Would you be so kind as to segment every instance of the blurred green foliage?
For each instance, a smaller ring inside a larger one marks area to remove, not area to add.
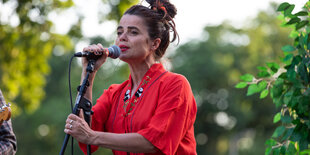
[[[13,125],[18,141],[18,150],[17,154],[58,154],[60,150],[64,136],[63,127],[66,116],[70,113],[68,90],[67,84],[68,62],[74,47],[80,41],[88,41],[91,43],[101,43],[107,46],[113,42],[111,40],[107,41],[103,38],[99,36],[91,38],[87,38],[82,35],[81,28],[81,24],[83,20],[83,16],[77,14],[78,20],[70,29],[67,34],[58,34],[54,32],[54,24],[49,17],[50,13],[60,14],[76,6],[72,0],[25,0],[21,1],[9,0],[1,0],[0,3],[2,8],[1,13],[7,16],[7,20],[0,19],[0,81],[0,87],[4,95],[6,100],[12,104],[13,121]],[[113,10],[117,12],[114,16],[97,12],[103,20],[105,16],[112,20],[118,21],[123,10],[125,10],[137,1],[128,0],[116,1],[106,1],[104,0],[100,2],[109,6]],[[113,79],[111,74],[103,74],[102,71],[100,80],[111,78],[111,82],[119,82],[122,77]],[[120,67],[114,70],[121,75],[119,72],[129,72],[125,67]],[[80,67],[72,73],[74,77],[80,77]],[[95,97],[98,97],[102,89],[94,88],[98,92]],[[109,62],[107,64],[113,65],[117,62]],[[71,150],[69,144],[66,153]],[[111,73],[111,70],[106,69],[106,73]],[[73,82],[81,80],[77,78]],[[100,152],[112,152],[104,150]],[[78,65],[75,62],[75,69]],[[72,84],[77,85],[80,82]]]
[[[250,74],[246,74],[240,77],[243,82],[237,83],[236,88],[244,88],[249,84],[247,94],[248,96],[256,93],[260,93],[260,98],[264,98],[268,96],[269,92],[273,102],[280,110],[273,118],[273,122],[278,125],[271,137],[266,142],[267,147],[265,151],[265,155],[272,154],[276,155],[283,154],[309,154],[310,146],[310,75],[310,37],[310,29],[309,18],[310,0],[304,5],[303,10],[296,13],[292,13],[296,5],[285,2],[279,5],[277,10],[282,13],[280,17],[283,21],[283,26],[293,28],[293,29],[290,35],[294,40],[292,45],[286,45],[281,48],[283,52],[284,58],[281,59],[281,63],[267,63],[267,67],[262,67],[258,68],[260,71],[256,78]]]
[[[50,72],[50,68],[48,64],[48,60],[54,47],[57,45],[62,47],[65,51],[73,49],[69,36],[52,33],[50,30],[53,24],[47,17],[49,12],[56,9],[61,10],[65,9],[73,5],[71,0],[65,2],[57,0],[42,1],[36,0],[37,1],[27,0],[20,1],[6,0],[1,2],[6,7],[11,9],[11,14],[7,12],[2,13],[8,13],[8,21],[1,21],[0,28],[0,41],[1,45],[0,66],[0,86],[7,100],[12,103],[13,107],[14,115],[19,115],[22,111],[33,112],[39,108],[41,102],[45,95],[44,88],[46,82],[45,78]],[[31,13],[35,14],[32,17]]]
[[[259,100],[256,96],[244,97],[245,90],[237,90],[233,87],[239,80],[239,76],[246,72],[253,74],[256,66],[263,66],[267,62],[271,62],[281,56],[281,46],[291,43],[292,39],[288,38],[289,33],[287,29],[280,27],[281,23],[274,11],[276,7],[274,3],[273,9],[259,13],[254,19],[249,19],[244,27],[237,28],[226,22],[216,26],[206,26],[201,37],[184,44],[175,50],[170,58],[173,67],[172,71],[185,75],[191,84],[198,106],[198,112],[195,127],[198,154],[233,155],[237,154],[246,155],[250,154],[257,155],[264,154],[264,148],[265,140],[272,135],[275,126],[272,122],[272,116],[276,111],[270,98]],[[43,154],[50,155],[59,153],[65,135],[63,131],[66,117],[71,112],[68,89],[68,62],[73,53],[73,45],[85,40],[91,44],[99,42],[108,47],[113,41],[100,36],[91,38],[83,37],[81,30],[82,16],[66,35],[54,34],[51,30],[53,23],[48,21],[47,14],[53,10],[60,11],[75,6],[71,1],[54,1],[26,0],[17,2],[18,7],[14,9],[21,22],[15,27],[7,23],[0,23],[0,44],[1,48],[0,61],[0,87],[3,91],[6,99],[11,102],[15,103],[15,107],[12,111],[17,117],[13,118],[13,127],[18,139],[18,155],[26,155],[31,154],[36,155]],[[93,92],[93,102],[101,95],[104,89],[113,83],[120,83],[128,78],[129,72],[127,65],[120,61],[109,59],[96,76]],[[118,20],[126,8],[137,1],[130,0],[112,1],[103,0],[102,3],[107,4],[111,7],[109,14],[100,14],[101,19]],[[75,97],[76,87],[80,82],[81,69],[78,61],[74,59],[72,67],[71,77],[73,97]],[[32,9],[39,10],[40,16],[33,21],[28,14]],[[99,149],[95,154],[111,154],[111,150]],[[74,154],[82,154],[75,141]],[[66,150],[67,155],[71,151],[70,142]],[[0,1],[4,4],[10,1]],[[32,113],[23,113],[24,110]],[[247,79],[252,77],[243,77]]]
[[[112,19],[114,20],[115,18],[118,22],[122,16],[128,8],[134,4],[138,4],[139,0],[116,0],[118,1],[112,0],[110,0],[108,1],[111,6],[113,6],[110,12],[108,13],[107,18],[107,19],[111,20]]]
[[[217,26],[209,26],[205,27],[203,34],[199,39],[188,42],[177,49],[176,53],[172,58],[173,70],[186,76],[191,84],[198,106],[198,110],[197,119],[195,123],[195,129],[197,144],[197,150],[198,154],[237,155],[259,155],[264,154],[265,140],[270,137],[275,126],[272,123],[272,115],[277,111],[270,102],[272,102],[270,98],[263,100],[258,100],[256,96],[252,97],[243,97],[244,91],[235,89],[234,86],[239,80],[240,75],[245,72],[251,73],[256,70],[256,66],[263,66],[266,62],[270,62],[276,59],[282,54],[281,49],[282,45],[291,42],[293,39],[288,38],[289,30],[280,27],[281,23],[275,11],[275,4],[272,9],[265,12],[260,12],[255,18],[247,21],[245,27],[237,28],[225,22]],[[252,81],[252,76],[249,74],[242,77],[245,81]]]

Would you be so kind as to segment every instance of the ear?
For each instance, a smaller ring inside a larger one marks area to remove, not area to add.
[[[152,43],[151,50],[156,51],[159,46],[161,42],[161,39],[160,38],[156,38],[156,39],[152,41]]]

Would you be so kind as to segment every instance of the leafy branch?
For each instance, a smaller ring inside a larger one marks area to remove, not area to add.
[[[296,5],[285,2],[280,5],[277,10],[282,13],[283,25],[294,28],[290,35],[294,40],[293,45],[286,45],[281,48],[285,57],[281,59],[282,64],[272,63],[266,63],[266,67],[256,67],[259,71],[256,78],[250,74],[246,74],[240,77],[241,81],[234,87],[239,88],[246,88],[248,85],[247,96],[259,93],[261,99],[265,98],[269,94],[277,108],[282,108],[273,118],[273,123],[279,124],[270,138],[265,143],[267,147],[265,151],[265,155],[272,154],[309,154],[310,134],[310,51],[310,23],[309,25],[310,0],[304,6],[304,10],[293,14],[292,13]]]

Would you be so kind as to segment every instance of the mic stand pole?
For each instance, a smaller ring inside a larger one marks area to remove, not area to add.
[[[86,70],[87,72],[86,76],[83,80],[83,81],[82,85],[78,87],[78,91],[79,91],[78,95],[76,99],[75,106],[73,110],[73,114],[78,115],[79,115],[80,109],[82,108],[84,112],[84,117],[86,122],[90,125],[90,116],[91,116],[93,112],[91,110],[92,105],[91,102],[83,97],[89,85],[89,81],[88,80],[90,73],[91,73],[95,70],[94,69],[95,60],[90,59]],[[61,151],[59,154],[59,155],[63,155],[65,151],[70,135],[68,134],[66,134]],[[90,155],[91,153],[91,149],[90,145],[87,145],[87,154]]]

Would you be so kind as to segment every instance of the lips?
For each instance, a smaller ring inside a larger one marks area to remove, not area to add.
[[[119,45],[120,48],[122,52],[126,51],[130,48],[128,46],[124,45]]]

